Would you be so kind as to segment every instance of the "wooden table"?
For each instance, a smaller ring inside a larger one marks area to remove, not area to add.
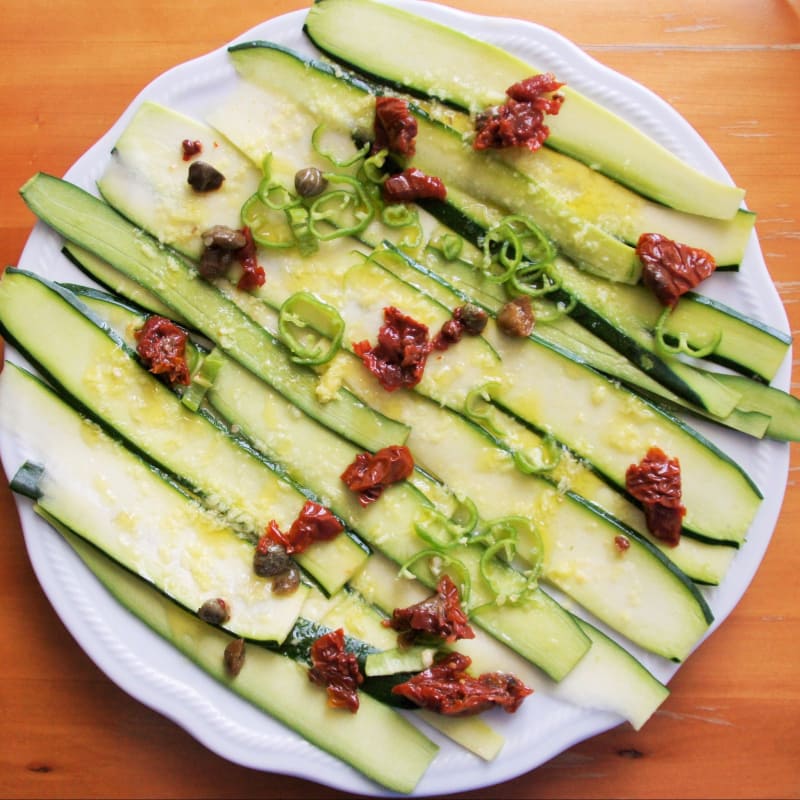
[[[624,726],[577,745],[535,771],[495,788],[469,793],[475,798],[800,797],[800,619],[797,592],[800,558],[795,528],[800,522],[796,450],[783,509],[770,549],[752,585],[729,619],[682,668],[672,683],[672,696],[639,734]],[[534,0],[450,0],[458,8],[530,19],[558,30],[602,62],[640,81],[673,104],[715,149],[759,215],[758,230],[766,259],[795,330],[800,326],[800,205],[797,194],[800,172],[800,26],[796,4],[790,0],[569,0],[553,3]],[[0,648],[0,796],[6,798],[198,798],[320,798],[342,796],[310,782],[242,769],[208,752],[172,722],[132,700],[106,678],[73,641],[41,592],[28,561],[11,494],[0,488],[0,580],[4,625]],[[113,122],[147,82],[174,65],[212,50],[265,18],[305,6],[301,0],[273,0],[263,3],[62,0],[2,1],[0,123],[0,239],[3,264],[16,262],[34,220],[17,196],[17,188],[38,168],[61,175]]]

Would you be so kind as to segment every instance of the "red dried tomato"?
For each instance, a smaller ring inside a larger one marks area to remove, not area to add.
[[[548,126],[543,123],[545,114],[557,115],[564,100],[563,94],[551,94],[563,86],[551,73],[541,73],[514,84],[505,91],[509,99],[503,105],[494,107],[479,115],[475,120],[476,136],[474,142],[475,149],[503,148],[515,146],[525,146],[532,151],[539,149],[550,133]]]
[[[461,639],[473,639],[475,635],[461,606],[458,589],[449,576],[445,575],[438,581],[436,593],[418,603],[403,609],[395,609],[390,619],[384,621],[384,625],[399,632],[398,641],[402,646],[409,646],[428,633],[449,643]]]
[[[364,507],[376,501],[387,486],[405,479],[413,473],[414,461],[409,449],[401,445],[383,447],[374,454],[364,453],[358,454],[354,460],[341,475],[341,479],[351,491],[358,493],[359,503]]]
[[[395,154],[402,156],[413,156],[415,152],[415,140],[418,130],[418,124],[416,119],[410,112],[407,101],[393,97],[380,96],[376,98],[375,131],[375,139],[372,149],[373,153],[386,149]]]
[[[384,389],[393,391],[399,388],[416,386],[421,381],[427,357],[433,347],[428,338],[428,328],[424,324],[417,322],[394,307],[386,307],[384,311],[384,322],[379,331],[377,345],[373,348],[367,340],[353,344],[354,352],[359,355],[367,368],[377,377]]]
[[[431,199],[444,200],[446,196],[446,189],[441,179],[426,174],[417,168],[411,167],[384,180],[382,190],[384,202],[391,203],[411,202],[422,199]]]
[[[363,683],[364,678],[360,671],[356,656],[345,651],[344,631],[340,628],[318,638],[312,645],[310,653],[312,664],[308,674],[312,682],[326,688],[329,705],[336,708],[345,708],[355,713],[359,707],[358,687]]]
[[[392,692],[410,700],[419,706],[446,715],[475,715],[495,706],[501,707],[508,713],[515,712],[525,698],[534,692],[512,674],[497,672],[483,674],[476,678],[465,673],[472,661],[468,656],[458,653],[450,653],[442,660],[403,683],[393,687]]]
[[[243,227],[242,232],[246,239],[246,243],[243,247],[236,251],[236,256],[243,269],[243,273],[238,281],[237,286],[240,290],[249,291],[262,286],[265,282],[266,277],[264,269],[257,262],[255,242],[254,242],[251,231],[248,227]]]
[[[186,357],[186,345],[188,337],[187,332],[165,317],[154,315],[149,317],[141,329],[136,332],[137,351],[149,371],[156,375],[164,375],[171,385],[179,384],[188,385],[191,379]]]
[[[681,295],[695,287],[714,272],[716,264],[714,257],[703,249],[676,242],[660,234],[654,233],[644,233],[639,237],[636,248],[636,252],[643,266],[642,283],[653,291],[661,303],[666,306],[674,307]]]
[[[682,494],[680,465],[678,459],[668,457],[660,448],[652,446],[640,463],[630,465],[626,472],[626,488],[631,495],[642,503],[648,530],[657,538],[673,546],[679,543],[683,518],[687,512],[681,501]]]
[[[181,144],[183,161],[189,161],[194,156],[200,154],[202,151],[202,143],[198,140],[184,139]]]
[[[303,507],[287,533],[283,533],[273,519],[268,523],[265,538],[282,545],[287,554],[302,553],[314,542],[334,539],[343,529],[342,524],[327,508],[309,499]]]

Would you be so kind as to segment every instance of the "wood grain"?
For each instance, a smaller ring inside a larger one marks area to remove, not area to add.
[[[684,665],[671,684],[672,696],[640,733],[623,726],[577,745],[536,770],[500,786],[464,794],[469,798],[800,798],[800,617],[796,590],[800,565],[795,533],[800,523],[800,461],[793,447],[787,494],[773,540],[756,578],[731,616]],[[447,4],[466,10],[534,20],[561,32],[601,62],[636,79],[669,101],[706,139],[747,194],[748,205],[758,213],[758,230],[767,263],[786,307],[793,333],[800,330],[800,148],[799,144],[800,26],[796,3],[777,0],[623,0],[548,2],[521,0],[454,0]],[[11,494],[0,486],[0,582],[4,623],[0,653],[0,798],[332,798],[344,795],[309,782],[241,768],[211,754],[175,724],[129,698],[97,669],[66,631],[40,589],[29,565]],[[306,6],[293,0],[248,5],[207,0],[190,3],[121,0],[29,0],[25,3],[1,0],[0,147],[4,160],[0,183],[0,257],[5,265],[17,261],[34,220],[17,196],[17,188],[38,169],[61,175],[112,123],[148,82],[175,64],[206,53],[268,17]],[[793,385],[797,391],[800,375],[793,369]]]

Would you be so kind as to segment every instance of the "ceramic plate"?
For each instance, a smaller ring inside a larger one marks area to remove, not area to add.
[[[381,795],[383,790],[334,758],[323,753],[217,684],[113,601],[60,538],[33,513],[27,500],[17,501],[28,551],[38,579],[58,614],[84,650],[110,678],[137,699],[174,720],[211,750],[239,765],[308,778],[348,792]],[[507,19],[480,17],[413,0],[400,0],[400,5],[510,50],[542,70],[550,69],[562,80],[624,116],[680,156],[716,178],[731,181],[721,164],[696,132],[669,105],[638,84],[600,65],[560,35],[531,23]],[[459,792],[501,782],[531,770],[577,742],[615,726],[622,720],[612,714],[574,707],[536,693],[515,716],[500,714],[492,720],[508,740],[497,760],[487,764],[431,732],[443,749],[417,788],[416,795]],[[778,516],[788,473],[788,446],[773,442],[757,442],[723,431],[705,428],[704,432],[744,466],[764,492],[765,499],[744,548],[740,551],[723,586],[706,593],[718,626],[744,593],[762,558]],[[236,77],[223,48],[170,70],[145,88],[113,128],[68,171],[66,178],[90,190],[106,165],[112,145],[137,106],[147,97],[201,118],[233,87]],[[788,331],[788,322],[754,237],[739,275],[716,275],[703,290],[755,317]],[[58,280],[86,281],[60,253],[61,241],[41,224],[36,224],[18,265]],[[240,36],[237,40],[268,39],[313,54],[301,31],[305,11],[299,11],[267,21]],[[25,444],[8,434],[0,443],[0,452],[9,476],[25,459]],[[636,653],[661,680],[668,680],[676,668],[644,654]],[[788,389],[790,362],[788,358],[775,383]],[[9,347],[9,358],[22,361]]]

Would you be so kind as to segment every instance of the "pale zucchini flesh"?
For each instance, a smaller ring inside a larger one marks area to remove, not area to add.
[[[269,280],[256,293],[278,309],[287,297],[311,283],[320,297],[341,311],[347,326],[346,341],[353,342],[371,337],[380,326],[383,306],[394,305],[436,330],[451,315],[447,307],[438,308],[411,286],[407,286],[370,261],[349,268],[347,258],[340,267],[333,251],[324,261],[282,259],[280,269],[270,270]],[[655,592],[656,585],[663,588],[672,600],[642,602],[631,587],[619,589],[626,597],[612,596],[603,582],[587,581],[585,570],[560,564],[545,573],[561,589],[636,642],[669,658],[683,659],[706,627],[705,613],[685,581],[662,570],[663,564],[656,558],[650,578],[643,581]],[[436,399],[459,398],[489,376],[499,376],[497,358],[481,337],[465,337],[459,347],[431,359],[418,390]],[[533,517],[550,532],[568,528],[570,532],[585,529],[587,517],[609,533],[604,544],[597,548],[598,537],[589,537],[585,543],[595,547],[588,563],[614,553],[613,538],[620,532],[603,517],[594,517],[589,509],[565,498],[562,503],[581,518],[545,524],[542,509],[537,507]],[[124,210],[171,244],[169,231],[161,225],[158,210],[124,199]],[[625,570],[600,568],[588,570],[597,575],[628,575],[639,556],[647,563],[654,555],[636,545]],[[385,415],[398,414],[403,410],[385,402],[381,390],[366,399],[362,389],[360,395],[371,408],[382,408]],[[435,419],[432,425],[422,427],[415,452],[424,459],[422,448],[438,432]],[[152,176],[150,180],[137,179],[156,194],[156,172],[144,162],[140,172]],[[557,533],[554,541],[548,542],[550,553],[581,551],[573,541],[559,551],[555,544],[561,540]],[[658,624],[650,616],[659,608],[674,610]],[[477,477],[461,472],[452,486],[465,486],[465,481]],[[535,489],[532,481],[530,488],[523,487],[515,494],[524,498]],[[420,414],[403,417],[411,429],[413,421],[419,424]],[[620,567],[619,559],[609,558],[603,567]],[[131,140],[138,149],[151,133]],[[474,464],[474,459],[454,459],[451,464]],[[481,486],[481,479],[466,483],[468,496],[473,485]],[[682,598],[694,611],[677,612],[683,605]],[[543,486],[544,493],[553,496],[556,490]],[[534,507],[526,505],[523,513],[530,514]],[[490,483],[491,474],[484,476],[484,486]],[[495,497],[506,496],[502,490],[495,490]],[[500,516],[502,511],[492,508],[492,515]],[[657,578],[663,574],[666,584]],[[296,474],[308,475],[307,469]]]
[[[578,620],[579,624],[592,641],[592,647],[583,662],[594,665],[593,669],[583,669],[580,665],[558,683],[552,682],[502,645],[477,632],[476,639],[459,642],[459,650],[469,655],[477,671],[488,671],[504,668],[510,670],[538,693],[556,697],[570,703],[578,702],[583,707],[613,711],[629,721],[637,730],[649,719],[669,694],[668,689],[635,659],[629,652],[588,623]],[[378,557],[367,562],[352,583],[363,596],[385,610],[408,606],[423,599],[416,585],[398,574],[389,562]]]

